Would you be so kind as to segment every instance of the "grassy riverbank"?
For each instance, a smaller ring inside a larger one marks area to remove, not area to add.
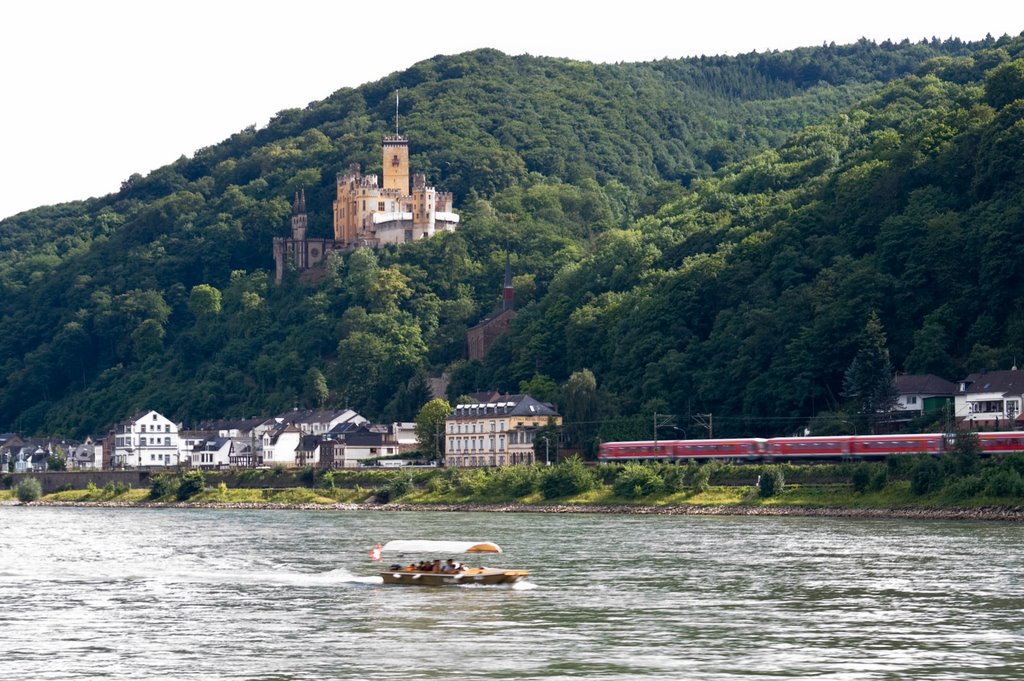
[[[872,463],[801,465],[744,464],[731,466],[714,463],[687,466],[627,464],[589,467],[575,460],[551,467],[521,466],[487,469],[352,470],[328,471],[297,469],[167,473],[150,476],[147,488],[132,489],[128,484],[111,482],[100,488],[82,478],[79,487],[36,496],[40,504],[105,504],[123,506],[183,505],[228,507],[512,510],[643,513],[658,512],[829,515],[928,515],[945,518],[952,509],[979,517],[1013,517],[1024,514],[1024,486],[1020,471],[1024,466],[1021,456],[977,462],[969,468],[926,458]],[[18,499],[15,489],[0,490],[0,500]]]
[[[152,498],[147,489],[135,489],[115,494],[70,490],[47,495],[32,503],[38,505],[85,505],[131,507],[181,507],[344,509],[471,511],[638,513],[642,514],[779,515],[945,518],[1024,520],[1024,505],[1017,498],[982,498],[953,502],[939,494],[923,497],[912,494],[908,484],[894,485],[885,491],[857,493],[848,484],[790,485],[780,495],[761,499],[754,487],[714,486],[702,492],[684,491],[636,500],[621,499],[608,489],[593,490],[561,499],[545,499],[539,492],[516,499],[498,500],[467,495],[413,492],[387,503],[379,503],[372,490],[361,489],[325,491],[305,488],[263,489],[206,489],[183,502],[171,496]],[[0,502],[17,503],[14,491],[0,491]]]

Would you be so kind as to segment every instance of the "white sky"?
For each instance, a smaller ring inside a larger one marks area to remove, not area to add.
[[[730,54],[855,41],[863,36],[879,41],[954,36],[969,40],[1024,31],[1024,4],[1018,0],[964,0],[827,2],[823,0],[643,0],[579,3],[514,0],[502,2],[451,0],[445,2],[280,0],[147,2],[143,0],[14,0],[0,5],[0,218],[34,207],[112,193],[134,172],[143,174],[222,140],[250,124],[263,125],[277,112],[324,98],[337,89],[370,82],[433,56],[491,47],[513,55],[524,53],[601,62],[639,61],[707,54]]]

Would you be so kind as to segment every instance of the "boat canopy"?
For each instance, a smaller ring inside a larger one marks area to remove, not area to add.
[[[388,542],[381,548],[381,552],[398,553],[421,553],[444,554],[469,553],[501,553],[501,547],[491,542],[456,541],[420,540],[396,540]]]

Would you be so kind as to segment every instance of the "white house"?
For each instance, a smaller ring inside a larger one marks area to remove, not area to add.
[[[302,432],[295,424],[278,424],[264,433],[262,439],[262,458],[265,465],[272,466],[277,465],[296,466],[296,452],[301,442]]]
[[[195,468],[210,469],[227,468],[231,463],[231,457],[234,442],[230,437],[212,437],[205,440],[190,453],[190,465]]]
[[[1015,368],[1008,371],[975,372],[959,382],[955,396],[955,413],[959,424],[972,429],[1011,429],[1017,427],[1022,419],[1021,407],[1024,402],[1024,375]]]
[[[178,465],[181,460],[177,425],[156,411],[149,410],[138,414],[116,425],[114,429],[114,451],[112,462],[113,467],[169,467]]]

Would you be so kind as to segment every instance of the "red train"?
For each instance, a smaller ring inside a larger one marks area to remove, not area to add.
[[[600,444],[597,461],[607,463],[639,460],[646,461],[683,462],[691,460],[772,461],[866,459],[881,459],[889,456],[922,454],[939,455],[953,447],[953,436],[938,433],[858,436],[836,436],[761,438],[611,442]],[[1024,451],[1024,432],[984,432],[977,434],[982,454],[987,455]]]

